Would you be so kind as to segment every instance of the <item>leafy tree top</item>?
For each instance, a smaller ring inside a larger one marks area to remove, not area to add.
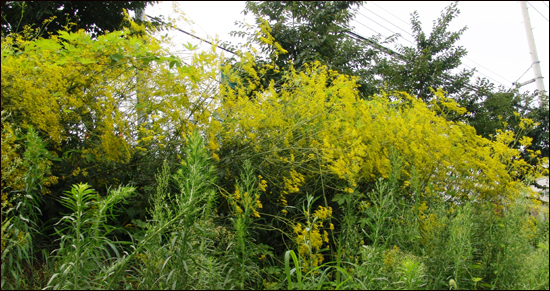
[[[448,30],[450,23],[460,13],[456,2],[446,8],[442,13],[441,17],[434,21],[432,32],[428,35],[422,30],[419,14],[415,11],[411,18],[412,30],[416,44],[410,47],[402,46],[397,50],[402,54],[402,58],[388,58],[378,59],[376,73],[382,76],[389,89],[402,90],[418,96],[424,100],[429,100],[432,95],[429,87],[437,88],[441,87],[452,96],[456,94],[470,89],[469,81],[473,74],[474,70],[464,70],[454,73],[462,63],[461,59],[468,53],[464,47],[455,45],[467,28],[466,27],[454,32]]]
[[[300,69],[304,64],[316,61],[326,64],[329,68],[344,74],[351,74],[355,75],[371,67],[370,63],[377,51],[367,46],[351,36],[347,32],[351,30],[350,23],[354,16],[353,10],[362,5],[363,1],[283,1],[275,2],[264,1],[260,2],[247,2],[244,14],[252,13],[255,17],[257,22],[267,21],[270,27],[270,34],[273,38],[273,43],[277,43],[288,53],[280,54],[268,43],[259,42],[262,53],[267,54],[277,67],[283,68],[292,63],[295,68]],[[255,35],[243,31],[233,33],[233,34],[254,39]],[[361,81],[362,88],[366,88],[367,82]],[[272,78],[278,81],[280,76],[275,74]]]
[[[76,24],[70,28],[73,33],[80,29],[84,29],[89,32],[95,37],[108,31],[113,31],[121,29],[121,25],[124,19],[123,9],[134,11],[146,8],[144,7],[157,1],[2,1],[1,6],[2,15],[1,24],[1,31],[3,36],[12,33],[16,33],[21,31],[25,25],[29,25],[34,28],[42,27],[45,21],[53,17],[55,18],[41,31],[41,36],[45,37],[50,32],[56,32],[63,29],[63,27],[70,23]]]

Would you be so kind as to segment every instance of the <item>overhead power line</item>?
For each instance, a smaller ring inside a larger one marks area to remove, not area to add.
[[[547,18],[539,11],[528,1],[525,1],[534,9],[544,18],[548,21],[549,21],[548,18]]]
[[[397,19],[401,21],[407,25],[408,25],[410,24],[400,18],[396,16],[382,7],[375,3],[376,2],[371,1],[370,3],[374,4],[375,5],[385,11],[393,16]]]
[[[371,21],[381,26],[389,31],[394,34],[396,34],[397,33],[390,29],[389,29],[382,25],[370,18],[369,18],[361,13],[359,11],[358,13],[360,14],[366,18],[366,19]],[[387,20],[381,17],[375,13],[371,11],[370,12],[372,13],[380,18],[385,21],[395,26],[400,29],[406,33],[410,35],[408,32],[395,25]],[[404,40],[414,45],[414,43],[408,39],[400,35]],[[370,10],[366,10],[368,11]]]
[[[388,38],[386,37],[380,33],[376,31],[368,26],[356,20],[354,20],[358,23],[368,29],[379,35],[383,36],[384,38]]]
[[[488,68],[482,65],[467,57],[464,57],[467,59],[477,65],[485,69],[495,75],[499,77],[503,80],[504,80],[509,83],[512,83],[506,78],[505,78],[498,74],[494,72]]]
[[[223,50],[230,53],[237,55],[236,53],[230,50],[213,43],[209,41],[203,39],[188,32],[174,26],[171,27],[181,32],[198,39],[209,44],[214,45]],[[160,18],[149,16],[151,15],[145,15],[148,17],[155,20],[160,22],[164,24],[167,24],[159,19]]]
[[[347,30],[345,32],[350,35],[356,38],[364,41],[368,43],[372,46],[385,52],[387,52],[386,53],[399,58],[399,59],[403,60],[404,56],[400,54],[375,42],[368,39],[362,36],[361,36],[354,32]]]
[[[467,57],[465,57],[465,58],[488,71],[489,72],[494,75],[509,83],[512,83],[506,78],[505,78],[486,67],[471,59]],[[374,2],[368,2],[375,5],[379,8],[383,10],[405,24],[409,25],[407,22],[400,18],[395,15]],[[380,18],[396,27],[405,32],[413,37],[415,37],[413,35],[407,32],[402,28],[396,25],[377,14],[370,10],[366,10],[371,12]],[[497,81],[490,77],[485,74],[481,73],[480,71],[476,70],[476,72],[484,76],[498,84],[502,85],[502,83]],[[403,37],[403,39],[414,45],[414,43],[409,40],[408,39]],[[369,18],[359,12],[362,16],[368,19]],[[468,68],[472,69],[472,68],[464,64],[463,65],[468,67]],[[371,20],[376,23],[373,19],[369,19]],[[389,30],[388,28],[384,27],[385,28]],[[379,26],[380,24],[377,23]]]
[[[494,79],[487,75],[476,70],[476,74],[477,73],[484,76],[489,79],[493,81],[493,82],[498,84],[504,86],[502,83]],[[475,69],[465,64],[462,65],[470,69]]]
[[[378,17],[392,25],[397,28],[404,32],[412,37],[415,37],[412,34],[402,28],[398,26],[386,19],[382,17],[373,11],[368,9],[366,10],[372,13]],[[362,15],[366,17],[365,15],[361,14]]]
[[[344,32],[355,38],[366,42],[372,46],[392,56],[399,58],[400,60],[404,60],[404,56],[392,50],[381,45],[358,34],[349,30],[345,30]],[[238,55],[236,53],[226,48],[220,46],[197,36],[181,29],[176,27],[172,26],[172,28],[211,45],[214,45],[219,48],[234,55]],[[159,18],[148,15],[145,16],[156,20],[166,25],[166,23],[160,20]],[[501,85],[501,83],[478,71],[478,73]],[[376,33],[381,35],[380,33],[367,26],[356,20],[360,24],[371,30]],[[468,58],[471,61],[490,71],[490,70],[472,60]],[[393,31],[377,23],[379,25],[394,33]],[[491,71],[494,74],[506,80],[506,79]],[[471,69],[471,66],[463,65]],[[359,12],[362,16],[366,17],[366,16]]]
[[[372,19],[370,19],[360,12],[358,11],[359,14],[366,18],[366,19],[371,21],[375,23],[389,31],[393,34],[396,34],[393,30],[389,29],[386,27],[377,22]]]

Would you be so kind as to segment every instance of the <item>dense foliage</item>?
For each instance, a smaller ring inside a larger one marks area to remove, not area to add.
[[[109,31],[121,30],[124,17],[124,9],[133,11],[145,8],[146,5],[154,3],[156,1],[2,1],[1,6],[2,15],[1,26],[2,35],[21,32],[25,26],[29,26],[35,29],[43,27],[43,30],[37,30],[38,35],[46,37],[50,34],[55,34],[70,23],[75,24],[71,28],[72,33],[82,29],[90,32],[94,37]]]
[[[361,1],[302,1],[290,2],[248,1],[244,13],[251,13],[260,25],[265,19],[271,28],[270,34],[273,39],[266,41],[258,37],[251,27],[241,23],[242,30],[232,34],[244,37],[258,45],[267,58],[260,58],[259,63],[273,62],[274,68],[267,70],[259,83],[267,87],[272,79],[279,85],[282,74],[279,69],[288,67],[291,63],[297,71],[301,71],[305,63],[319,61],[330,69],[342,74],[356,76],[361,98],[367,99],[381,89],[403,91],[429,102],[433,96],[429,88],[442,88],[453,99],[470,113],[463,115],[450,115],[447,120],[467,122],[475,128],[478,135],[491,139],[497,134],[497,130],[511,129],[518,135],[524,135],[518,126],[522,118],[528,118],[540,124],[527,135],[533,139],[533,150],[540,150],[543,156],[549,157],[547,119],[548,106],[543,102],[533,102],[538,98],[547,98],[547,94],[519,93],[518,89],[497,88],[486,79],[473,80],[474,70],[458,70],[468,51],[457,43],[466,30],[466,26],[457,31],[449,31],[450,24],[459,14],[458,3],[451,3],[434,23],[431,33],[422,30],[419,13],[413,12],[411,19],[411,27],[414,43],[410,46],[398,45],[395,52],[384,47],[398,39],[398,33],[382,41],[379,36],[364,38],[352,33],[351,20],[355,17],[356,9],[365,4]],[[275,43],[288,53],[282,54],[275,47]],[[527,159],[534,166],[538,160]],[[524,157],[528,157],[529,153],[524,153]]]
[[[532,140],[525,135],[536,126],[532,120],[518,116],[518,130],[498,129],[492,140],[477,135],[473,126],[454,118],[468,113],[441,89],[429,88],[429,101],[403,91],[381,91],[364,99],[360,94],[358,78],[337,72],[319,61],[305,62],[298,70],[291,64],[279,67],[276,59],[260,61],[250,42],[238,51],[240,61],[232,65],[214,50],[195,55],[189,64],[168,54],[150,30],[129,20],[130,27],[96,37],[83,31],[63,31],[45,40],[29,30],[2,38],[2,274],[2,288],[91,289],[307,289],[312,288],[379,289],[533,289],[548,288],[548,210],[528,186],[532,179],[548,174],[548,159],[528,150]],[[262,41],[283,57],[287,51],[274,40],[269,22],[261,20],[253,41]],[[266,74],[277,71],[281,79],[264,82]],[[523,157],[528,152],[537,163],[529,163]],[[218,81],[223,70],[224,82]]]

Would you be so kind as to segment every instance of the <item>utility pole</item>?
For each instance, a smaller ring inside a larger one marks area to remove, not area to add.
[[[528,12],[527,7],[526,1],[520,1],[520,3],[523,15],[524,23],[526,31],[532,62],[532,67],[536,77],[532,80],[536,82],[537,89],[541,95],[546,93],[545,91],[542,74],[536,48],[532,29]]]

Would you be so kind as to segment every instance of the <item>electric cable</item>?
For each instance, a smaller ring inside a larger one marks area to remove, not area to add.
[[[518,81],[532,68],[532,63],[531,66],[518,78],[516,82],[512,83],[514,85],[515,83],[516,85]]]
[[[369,43],[370,44],[374,47],[385,51],[385,52],[389,54],[397,57],[402,60],[403,60],[403,56],[400,54],[375,42],[368,39],[354,32],[347,30],[344,31],[357,39],[359,39]]]
[[[236,53],[232,51],[220,46],[216,44],[216,45],[209,41],[203,39],[188,32],[174,26],[172,26],[172,28],[188,35],[198,39],[209,44],[214,45],[223,50],[233,54],[236,55],[237,55]],[[156,20],[164,24],[167,24],[159,19],[159,18],[146,15],[148,17]]]
[[[389,31],[394,34],[396,34],[395,32],[380,24],[372,19],[370,19],[360,12],[358,11],[359,14],[363,16],[368,20],[370,20],[375,23]]]
[[[540,12],[528,1],[526,1],[534,10],[535,8],[535,12],[536,10],[542,17],[548,21],[550,20],[547,18]]]
[[[369,10],[366,10],[372,13],[380,18],[385,21],[391,24],[408,34],[412,36],[411,34],[397,26],[385,19],[381,17],[375,13]],[[389,30],[393,33],[396,34],[395,32],[381,25],[375,21],[369,18],[362,14],[363,13],[357,12],[360,14],[369,20],[370,20],[383,27]],[[414,43],[408,39],[400,35],[404,40],[414,45]]]
[[[346,30],[345,32],[357,39],[365,41],[377,48],[384,51],[389,54],[403,60],[403,56],[400,54],[392,50],[370,40],[352,31]],[[172,28],[209,44],[214,45],[213,43],[174,26]],[[384,37],[382,34],[356,20],[356,22],[370,30]],[[486,75],[478,71],[476,72],[501,85],[501,83]],[[236,53],[230,50],[220,46],[216,45],[219,48],[232,54],[237,55]],[[386,29],[391,32],[395,34],[395,32],[382,25],[371,19],[372,21]],[[156,20],[165,24],[166,23],[155,17],[149,15],[145,15],[148,17]],[[490,71],[490,70],[472,60],[468,58],[471,61]],[[369,18],[360,12],[357,12],[367,19]],[[504,79],[503,77],[491,71],[494,74]],[[472,69],[469,65],[463,65],[471,69]],[[408,41],[414,45],[415,44],[404,38],[402,38]],[[377,6],[381,8],[378,4]]]
[[[371,28],[356,20],[354,20],[358,23],[368,29],[374,32],[378,35],[380,35],[385,38],[388,38],[386,37],[380,33]]]
[[[498,74],[494,72],[488,68],[478,63],[466,56],[465,57],[465,58],[474,63],[475,64],[476,64],[485,69],[493,74],[510,83],[510,81],[506,78],[505,78]]]
[[[407,25],[411,24],[409,23],[408,23],[400,18],[396,16],[382,7],[377,4],[373,1],[369,2],[379,7],[380,8],[393,16]]]
[[[493,81],[493,82],[505,87],[501,82],[497,81],[494,79],[485,74],[482,73],[476,70],[475,73],[476,73],[480,74]],[[465,64],[462,65],[470,69],[475,69]]]
[[[472,58],[465,57],[465,58],[474,63],[478,65],[494,75],[499,77],[509,83],[511,82],[508,79],[503,77],[484,66],[471,59]],[[407,23],[400,18],[394,15],[379,5],[373,2],[370,2],[373,4],[382,9],[401,21],[407,24]],[[389,21],[383,18],[372,11],[371,10],[372,13],[388,22],[389,22]],[[397,27],[403,31],[405,31],[403,29],[394,24],[390,22],[391,24]],[[403,37],[403,38],[414,45],[414,43]],[[487,77],[489,77],[487,75],[480,73],[482,72],[476,71],[483,75]],[[359,12],[362,16],[366,17],[366,16],[362,14]],[[407,32],[408,34],[412,36],[411,34]],[[491,78],[491,80],[496,81],[495,80]],[[498,83],[502,85],[499,81]]]
[[[378,17],[392,25],[397,28],[404,32],[412,37],[415,37],[412,34],[407,31],[396,25],[384,18],[375,13],[374,11],[370,10],[366,10],[372,13]]]

